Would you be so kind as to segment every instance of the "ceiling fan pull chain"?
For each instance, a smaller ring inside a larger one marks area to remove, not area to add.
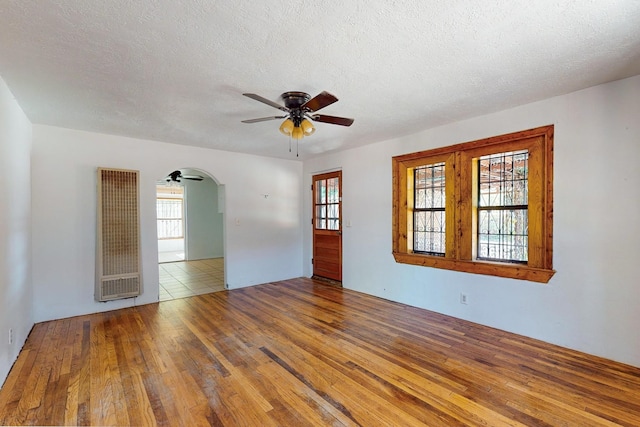
[[[289,136],[289,152],[293,151],[291,149],[291,136]]]

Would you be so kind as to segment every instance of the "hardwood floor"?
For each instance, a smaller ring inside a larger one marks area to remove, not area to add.
[[[232,290],[115,311],[36,324],[0,393],[0,424],[76,425],[156,425],[293,426],[315,425],[408,426],[502,425],[561,426],[640,425],[640,369],[452,318],[331,286],[305,278]]]

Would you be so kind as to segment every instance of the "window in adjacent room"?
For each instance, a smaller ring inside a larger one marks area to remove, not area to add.
[[[156,200],[157,216],[157,225],[158,239],[180,239],[184,238],[183,198],[183,187],[166,187],[158,186],[158,195]]]
[[[553,125],[432,150],[393,157],[393,253],[397,262],[483,274],[522,279],[546,283],[554,273],[552,266],[553,158]]]

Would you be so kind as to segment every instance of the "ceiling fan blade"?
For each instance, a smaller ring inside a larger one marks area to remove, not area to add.
[[[324,91],[319,94],[302,105],[300,109],[307,109],[312,112],[318,111],[319,110],[338,101],[338,98],[331,94],[325,91]]]
[[[282,119],[288,117],[288,116],[284,115],[286,116],[274,116],[259,118],[254,119],[242,120],[243,123],[255,123],[259,122],[272,120],[277,119]]]
[[[202,181],[204,178],[202,176],[192,175],[183,175],[182,178],[184,179],[198,181]]]
[[[256,94],[250,93],[243,93],[243,95],[253,99],[257,101],[261,102],[283,111],[288,112],[289,110],[288,108],[272,101]]]
[[[317,114],[310,117],[315,121],[339,125],[344,126],[351,126],[355,119],[349,118],[337,117],[335,116],[321,115]]]

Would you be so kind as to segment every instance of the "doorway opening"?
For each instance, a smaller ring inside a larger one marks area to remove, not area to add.
[[[205,172],[194,169],[182,168],[174,171],[158,182],[156,202],[157,219],[159,276],[159,300],[164,301],[224,290],[226,282],[224,268],[224,223],[223,219],[224,203],[224,188]]]

